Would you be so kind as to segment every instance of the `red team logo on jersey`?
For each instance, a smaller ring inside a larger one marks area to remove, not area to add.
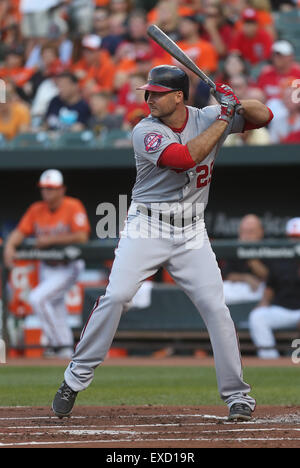
[[[162,139],[162,135],[155,133],[151,133],[147,134],[144,140],[145,146],[146,151],[149,152],[156,151],[159,147],[161,145]]]

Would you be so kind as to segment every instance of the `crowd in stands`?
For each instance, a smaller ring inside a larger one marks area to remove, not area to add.
[[[298,88],[300,84],[300,65],[297,61],[294,44],[279,35],[274,17],[279,12],[290,11],[300,15],[300,2],[296,0],[164,0],[153,1],[145,0],[0,0],[0,78],[6,89],[6,102],[0,104],[0,133],[8,142],[20,133],[46,131],[54,133],[89,130],[99,137],[104,130],[120,129],[128,131],[149,113],[143,92],[135,89],[146,81],[149,70],[154,66],[165,63],[178,65],[171,56],[146,35],[148,25],[154,23],[166,32],[195,62],[206,73],[218,82],[228,83],[241,99],[259,99],[270,107],[275,116],[268,128],[233,136],[226,143],[230,145],[287,143],[300,143],[300,108]],[[201,108],[214,102],[206,85],[189,71],[191,89],[188,104]]]

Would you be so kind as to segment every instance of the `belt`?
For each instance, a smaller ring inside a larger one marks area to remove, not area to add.
[[[159,220],[159,221],[167,223],[173,226],[180,227],[186,226],[194,223],[199,220],[200,220],[200,216],[194,216],[190,218],[180,217],[175,217],[173,214],[169,215],[159,212],[160,213],[154,212],[151,209],[147,208],[144,214],[147,214],[148,217],[154,217],[154,218]]]

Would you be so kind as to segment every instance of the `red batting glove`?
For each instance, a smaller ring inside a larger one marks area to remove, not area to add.
[[[238,98],[234,93],[232,89],[232,88],[227,85],[219,83],[216,84],[216,89],[214,93],[214,95],[216,99],[221,105],[224,104],[228,104],[234,106],[234,107],[241,106],[241,104]]]
[[[228,124],[234,116],[235,110],[234,106],[227,104],[221,104],[221,112],[217,120],[222,120],[227,122]]]

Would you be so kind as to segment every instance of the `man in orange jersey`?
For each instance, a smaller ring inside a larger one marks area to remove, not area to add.
[[[23,242],[25,237],[32,237],[36,239],[35,246],[40,249],[52,247],[56,245],[67,245],[87,242],[90,231],[90,226],[84,206],[79,200],[65,195],[66,190],[61,172],[54,169],[44,171],[38,183],[41,191],[42,201],[33,203],[25,213],[16,228],[7,239],[4,250],[4,260],[7,267],[12,269],[17,247]],[[29,301],[41,322],[41,326],[49,347],[56,350],[58,357],[71,357],[73,350],[73,335],[67,321],[67,311],[65,305],[65,294],[73,286],[84,267],[83,259],[67,262],[41,262],[40,269],[40,284],[29,294]]]

